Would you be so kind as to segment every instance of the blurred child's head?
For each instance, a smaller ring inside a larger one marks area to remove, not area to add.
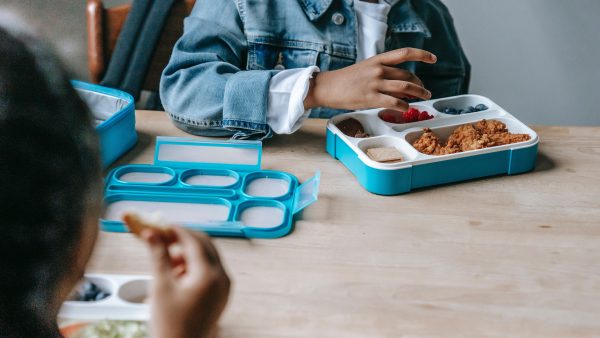
[[[101,195],[100,165],[97,140],[89,111],[70,84],[63,68],[45,44],[29,35],[0,28],[0,336],[47,336],[55,333],[55,316],[62,301],[83,273],[97,235],[97,224]]]

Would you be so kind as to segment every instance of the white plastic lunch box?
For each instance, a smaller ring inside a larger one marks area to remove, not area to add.
[[[149,305],[147,302],[149,286],[152,280],[151,276],[135,275],[89,274],[85,274],[85,280],[93,283],[103,291],[111,295],[101,300],[95,301],[78,301],[70,300],[63,303],[58,316],[61,319],[94,320],[124,320],[145,321],[149,319],[150,315]]]
[[[435,117],[429,120],[404,124],[388,123],[377,116],[381,109],[359,111],[336,116],[329,120],[327,127],[327,150],[330,155],[344,164],[356,177],[361,185],[369,192],[382,195],[395,195],[409,192],[415,189],[502,174],[514,175],[530,171],[534,168],[536,162],[539,139],[535,132],[488,98],[476,95],[465,95],[410,104],[416,109],[428,112]],[[510,133],[529,134],[530,140],[522,142],[446,155],[436,156],[420,153],[411,144],[423,134],[423,128],[429,128],[444,141],[458,126],[475,123],[484,119],[502,121]],[[395,147],[402,155],[404,161],[395,163],[382,163],[374,161],[366,155],[367,149],[378,147]],[[360,122],[371,137],[365,138],[356,138],[345,135],[335,125],[348,118],[354,118]],[[448,107],[459,109],[482,104],[488,106],[487,110],[460,115],[453,115],[441,113]]]

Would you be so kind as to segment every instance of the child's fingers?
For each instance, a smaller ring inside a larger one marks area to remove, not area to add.
[[[221,261],[220,256],[210,237],[204,232],[198,232],[196,231],[191,234],[198,240],[202,243],[202,246],[207,253],[208,256],[214,265],[221,266]]]
[[[399,98],[413,97],[420,98],[424,100],[430,99],[432,94],[426,89],[413,83],[405,81],[391,80],[384,80],[381,86],[380,90],[385,93],[392,96]]]
[[[413,73],[406,70],[397,68],[395,67],[383,66],[384,72],[384,78],[388,80],[397,80],[408,81],[420,86],[423,87],[424,85],[420,78]]]
[[[406,112],[409,108],[409,104],[403,100],[400,99],[393,96],[388,95],[384,94],[380,94],[377,106],[379,107],[391,109],[396,110],[402,112]]]
[[[181,245],[183,255],[186,262],[187,273],[197,276],[201,276],[207,266],[212,266],[220,264],[219,256],[215,256],[216,251],[210,244],[210,240],[204,240],[204,234],[198,233],[193,233],[190,231],[180,227],[174,227],[173,230],[177,236],[179,244]]]
[[[433,54],[427,51],[419,49],[413,48],[402,48],[383,53],[376,56],[375,57],[377,61],[384,65],[392,66],[406,62],[412,61],[423,62],[432,64],[437,62],[437,57]]]
[[[151,264],[153,268],[155,278],[158,283],[166,281],[171,275],[171,261],[168,248],[168,242],[163,237],[160,231],[152,228],[146,228],[140,233],[140,237],[147,243],[152,257]]]

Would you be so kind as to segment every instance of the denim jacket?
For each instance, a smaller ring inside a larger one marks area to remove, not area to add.
[[[208,136],[232,136],[236,138],[266,138],[272,134],[266,120],[270,78],[280,70],[316,65],[323,71],[339,69],[354,64],[356,59],[357,22],[352,0],[198,0],[190,16],[185,20],[184,33],[175,46],[169,63],[162,75],[160,90],[162,103],[176,125],[189,133]],[[448,10],[439,0],[400,0],[389,12],[385,50],[391,50],[404,47],[414,47],[429,50],[438,56],[438,63],[433,65],[410,62],[397,66],[416,73],[435,97],[458,95],[468,91],[470,65],[461,47]],[[312,109],[311,117],[327,118],[345,111],[324,108]]]

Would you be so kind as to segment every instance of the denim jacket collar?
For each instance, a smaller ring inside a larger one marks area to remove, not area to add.
[[[422,33],[425,37],[430,38],[431,34],[429,29],[422,18],[417,14],[412,5],[410,0],[383,0],[394,6],[391,12],[389,13],[390,21],[395,23],[390,28],[392,32],[397,33],[407,32],[412,33]],[[318,20],[322,14],[326,12],[334,0],[299,0],[302,8],[310,20],[313,21]],[[342,0],[352,5],[353,0]]]
[[[303,9],[311,21],[314,21],[320,18],[323,13],[325,13],[333,1],[334,0],[299,0],[300,3]]]
[[[394,23],[390,26],[390,30],[395,33],[418,33],[422,34],[427,38],[431,38],[431,33],[425,22],[415,10],[410,0],[398,0],[394,6],[388,16],[388,21]]]

